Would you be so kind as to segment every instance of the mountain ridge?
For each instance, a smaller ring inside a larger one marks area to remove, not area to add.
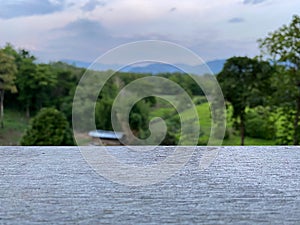
[[[218,59],[216,60],[209,61],[205,64],[193,66],[185,64],[181,64],[173,65],[161,63],[149,63],[142,65],[136,64],[130,65],[123,67],[117,64],[98,64],[94,66],[97,70],[117,70],[122,72],[141,73],[155,74],[164,73],[173,73],[175,72],[199,74],[209,73],[218,74],[222,69],[227,59]],[[61,62],[73,65],[77,67],[88,68],[92,63],[81,61],[65,59]]]

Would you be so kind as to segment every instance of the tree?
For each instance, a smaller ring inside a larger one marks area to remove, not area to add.
[[[32,119],[31,125],[22,138],[20,143],[21,145],[30,146],[36,145],[43,146],[51,146],[70,145],[74,145],[72,134],[69,124],[66,118],[63,113],[53,108],[44,108]]]
[[[52,90],[57,83],[57,74],[53,71],[51,69],[50,65],[46,64],[34,64],[35,58],[29,55],[25,56],[22,56],[20,63],[20,71],[17,78],[17,84],[20,90],[19,98],[20,102],[25,105],[26,110],[26,114],[29,118],[31,110],[39,110],[43,107],[53,107],[52,103],[53,99],[51,95]]]
[[[277,104],[284,107],[286,112],[292,114],[293,120],[293,128],[294,130],[293,145],[299,145],[300,139],[299,131],[300,131],[300,58],[300,16],[294,15],[290,25],[284,25],[277,30],[268,34],[266,38],[259,40],[262,55],[271,57],[275,63],[280,64],[277,66],[278,70],[277,75],[272,82],[276,87],[277,93],[275,93]]]
[[[113,103],[113,99],[111,98],[105,97],[100,100],[102,101],[98,101],[96,105],[96,109],[95,114],[96,112],[96,116],[95,120],[97,129],[109,130],[113,130],[111,120],[111,110]]]
[[[51,68],[49,64],[38,64],[37,67],[36,72],[33,78],[33,82],[32,91],[34,92],[35,96],[36,103],[35,103],[40,110],[43,107],[51,105],[50,102],[51,102],[51,98],[50,93],[57,83],[57,75],[53,70],[52,72]]]
[[[16,76],[17,70],[13,57],[5,53],[3,49],[1,50],[0,51],[0,118],[1,116],[0,121],[2,129],[4,127],[4,123],[3,119],[4,115],[4,103],[3,105],[4,99],[4,95],[5,91],[9,91],[13,93],[17,92],[17,89],[15,83]]]
[[[76,88],[76,84],[78,83],[79,79],[76,75],[76,70],[80,70],[79,69],[61,62],[56,62],[58,63],[54,63],[50,64],[52,73],[56,75],[57,79],[57,83],[58,84],[53,87],[50,95],[51,99],[51,105],[63,112],[66,116],[69,122],[70,120],[71,122],[72,114],[72,102],[74,97],[74,93]],[[82,71],[81,76],[83,73]]]
[[[238,126],[240,130],[241,140],[241,145],[244,145],[245,131],[246,109],[248,107],[253,107],[264,104],[264,96],[266,96],[269,89],[269,78],[272,73],[272,69],[271,65],[267,62],[261,62],[256,59],[252,59],[247,57],[232,57],[226,61],[222,71],[219,73],[217,77],[223,92],[225,100],[231,103],[233,109],[232,118]]]
[[[138,101],[132,108],[129,115],[129,124],[132,131],[140,138],[145,138],[150,135],[149,130],[149,111],[150,111],[149,107],[149,103],[146,102],[146,99],[141,99],[143,100]]]
[[[57,73],[52,68],[52,64],[36,64],[36,58],[29,51],[22,49],[16,51],[11,44],[7,44],[3,50],[8,55],[14,58],[14,62],[17,67],[17,73],[15,82],[18,90],[18,95],[11,96],[14,101],[20,103],[18,104],[26,110],[26,116],[29,118],[32,110],[39,110],[43,107],[48,106],[53,106],[52,101],[59,99],[55,96],[56,97],[51,96],[51,93],[57,83]]]
[[[35,79],[34,79],[36,75],[37,65],[33,62],[37,59],[29,53],[30,52],[24,50],[20,50],[19,55],[20,60],[19,61],[19,69],[16,82],[19,90],[19,94],[18,98],[20,102],[25,106],[27,119],[28,118],[30,117],[30,108],[32,104],[32,100],[36,94],[34,89],[35,85]]]

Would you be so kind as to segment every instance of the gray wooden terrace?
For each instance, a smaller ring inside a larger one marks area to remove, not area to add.
[[[218,155],[207,170],[199,170],[199,160],[206,147],[199,147],[185,166],[168,179],[155,184],[143,186],[128,186],[111,181],[100,175],[87,163],[78,147],[0,147],[0,224],[168,224],[300,224],[300,147],[282,147],[220,147]],[[122,155],[126,153],[126,147],[110,147],[110,150]],[[143,157],[142,152],[138,162],[149,159]],[[163,153],[166,147],[160,147],[159,151]]]

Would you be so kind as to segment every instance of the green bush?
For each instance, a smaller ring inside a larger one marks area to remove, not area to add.
[[[193,103],[196,105],[201,105],[202,103],[206,103],[207,101],[206,97],[204,96],[197,96],[193,98]]]
[[[166,136],[160,145],[177,145],[179,141],[180,135],[181,123],[180,118],[178,114],[174,114],[172,117],[170,113],[170,118],[166,119],[165,121],[168,129],[167,132]]]
[[[197,145],[200,146],[206,146],[208,143],[209,137],[206,135],[200,135],[200,137],[199,137]]]
[[[277,116],[276,125],[277,129],[276,136],[276,145],[293,145],[294,141],[295,131],[294,127],[295,111],[291,110],[278,109],[277,112]],[[299,129],[296,133],[298,135],[300,135]]]
[[[24,135],[21,140],[20,144],[26,146],[53,146],[70,145],[74,145],[73,137],[68,121],[63,113],[53,108],[44,108],[35,116],[31,122],[29,129],[27,129]]]
[[[256,108],[248,110],[246,116],[246,124],[245,122],[246,128],[246,136],[252,137],[253,138],[257,138],[269,140],[274,139],[276,134],[276,128],[275,123],[273,120],[272,115],[267,108],[259,107]]]

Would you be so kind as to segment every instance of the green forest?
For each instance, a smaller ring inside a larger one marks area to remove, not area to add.
[[[300,141],[300,17],[295,15],[290,23],[281,27],[258,40],[258,44],[261,54],[255,57],[235,56],[227,59],[221,72],[215,75],[223,92],[226,101],[227,117],[227,125],[223,145],[299,145]],[[75,90],[86,69],[60,62],[39,63],[36,57],[30,52],[24,49],[17,49],[11,44],[7,44],[0,49],[0,145],[75,145],[72,130],[72,107]],[[143,139],[149,136],[149,123],[154,116],[163,118],[167,126],[167,134],[160,145],[177,145],[180,137],[180,118],[172,105],[162,98],[156,97],[147,97],[136,103],[130,112],[129,119],[130,128],[136,136]],[[113,130],[111,122],[111,108],[115,98],[123,87],[135,80],[152,75],[152,74],[121,72],[116,72],[109,80],[99,95],[95,109],[95,122],[97,129]],[[156,75],[170,80],[178,84],[189,94],[198,111],[201,128],[199,138],[198,145],[206,145],[211,131],[211,125],[210,106],[203,92],[191,77],[181,73],[166,73]],[[88,143],[88,139],[82,133],[83,139],[81,144]],[[190,114],[189,108],[183,113]],[[100,77],[104,72],[97,71]]]

